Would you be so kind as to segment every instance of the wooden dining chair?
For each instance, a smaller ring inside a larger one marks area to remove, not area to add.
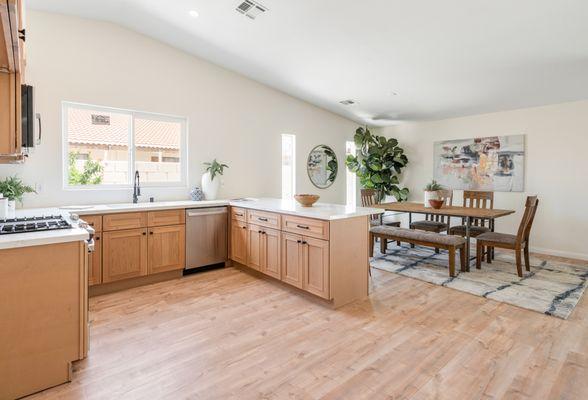
[[[375,205],[379,203],[377,199],[377,193],[375,189],[361,189],[360,191],[361,203],[363,207],[369,207]],[[386,221],[384,215],[376,214],[370,214],[370,227],[382,225],[398,227],[401,225],[400,221]],[[387,244],[386,239],[380,239],[382,248],[386,248]],[[397,247],[402,244],[397,240]],[[370,270],[370,276],[371,274],[371,268]]]
[[[488,232],[478,235],[476,242],[476,268],[481,269],[482,255],[484,251],[484,247],[489,248],[486,262],[491,263],[491,252],[495,247],[500,248],[514,250],[515,254],[517,273],[519,277],[523,277],[521,258],[521,251],[523,251],[526,271],[530,271],[529,252],[529,240],[530,232],[539,201],[537,196],[528,196],[526,202],[525,209],[518,231],[516,235],[492,232]]]
[[[494,203],[494,192],[490,191],[475,191],[465,190],[463,194],[463,207],[487,209],[493,209]],[[470,229],[470,236],[474,237],[492,230],[492,222],[481,218],[472,218]],[[462,217],[462,225],[459,225],[451,227],[449,232],[453,235],[458,235],[464,237],[466,236],[466,219]]]
[[[450,216],[431,214],[425,214],[425,220],[417,221],[410,223],[409,228],[419,230],[438,233],[445,232],[449,234],[450,224]],[[453,201],[453,190],[445,190],[444,193],[445,199],[444,206],[451,206]],[[439,249],[435,247],[435,252],[439,254]],[[411,244],[411,247],[414,248],[414,244]]]

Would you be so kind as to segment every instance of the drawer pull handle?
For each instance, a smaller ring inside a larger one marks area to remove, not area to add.
[[[308,244],[306,241],[302,241],[302,243],[303,245]]]
[[[233,215],[241,217],[244,215],[241,213],[236,213]]]
[[[306,229],[306,230],[310,229],[309,226],[299,225],[298,223],[297,227],[302,229]]]
[[[247,227],[246,226],[242,226],[242,229],[246,229]]]
[[[259,217],[258,216],[258,220],[266,222],[269,220],[267,218]]]
[[[301,240],[297,240],[297,244],[298,242],[299,244],[303,242]]]

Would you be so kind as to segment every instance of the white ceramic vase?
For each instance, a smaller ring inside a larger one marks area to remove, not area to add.
[[[424,191],[424,207],[431,207],[429,200],[439,200],[440,198],[440,196],[439,191]]]
[[[215,200],[217,196],[218,191],[220,184],[220,177],[217,176],[215,179],[211,179],[211,175],[210,172],[205,172],[202,176],[201,184],[204,195],[206,200]]]

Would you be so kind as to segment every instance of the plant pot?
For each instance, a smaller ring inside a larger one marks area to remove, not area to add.
[[[440,191],[424,191],[424,205],[426,208],[430,208],[431,206],[429,202],[429,200],[441,200],[441,196],[439,192]]]
[[[8,218],[14,218],[15,216],[16,205],[16,201],[14,200],[9,200],[8,203],[7,212]]]
[[[202,176],[201,184],[203,193],[206,200],[215,200],[217,196],[218,191],[220,184],[220,178],[212,179],[210,173],[206,171]]]

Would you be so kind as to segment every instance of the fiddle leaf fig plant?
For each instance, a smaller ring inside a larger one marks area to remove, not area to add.
[[[224,168],[229,168],[227,164],[219,163],[215,158],[212,162],[208,162],[202,163],[207,167],[205,170],[210,173],[211,178],[211,182],[213,180],[217,174],[222,176],[224,172]]]
[[[402,170],[408,163],[408,159],[404,153],[404,150],[398,146],[398,141],[393,138],[387,138],[383,136],[373,135],[368,128],[359,127],[356,131],[354,138],[355,143],[358,150],[357,155],[348,155],[345,162],[350,171],[354,172],[359,177],[362,187],[376,190],[378,194],[378,201],[381,201],[386,194],[394,196],[399,201],[404,201],[408,199],[409,192],[408,188],[400,188],[398,176]]]

